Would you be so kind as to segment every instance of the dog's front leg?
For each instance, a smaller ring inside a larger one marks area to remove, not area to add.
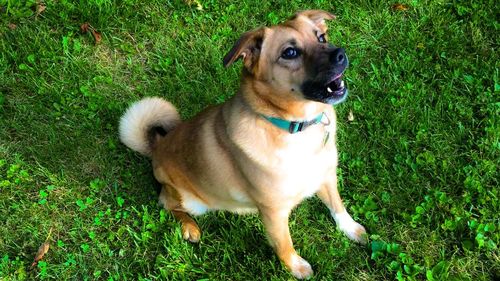
[[[294,248],[290,234],[288,224],[288,219],[290,210],[286,210],[264,207],[266,208],[259,208],[269,241],[278,256],[295,277],[301,279],[310,277],[313,273],[312,269],[309,263],[297,254]]]
[[[364,227],[360,224],[353,220],[347,211],[344,206],[337,188],[337,178],[335,174],[329,178],[329,179],[320,189],[317,193],[318,196],[329,209],[339,229],[347,235],[351,240],[364,244],[367,242],[366,231]]]

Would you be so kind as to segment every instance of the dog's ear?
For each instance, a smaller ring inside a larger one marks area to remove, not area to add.
[[[245,66],[250,72],[258,59],[261,51],[262,45],[264,38],[264,28],[260,28],[255,30],[244,33],[237,41],[228,53],[224,56],[223,62],[224,68],[229,66],[236,61],[241,57],[243,60]]]
[[[325,32],[327,28],[325,21],[326,20],[331,20],[336,18],[336,16],[335,15],[325,11],[321,10],[307,10],[299,12],[293,17],[303,16],[306,17],[322,30]]]

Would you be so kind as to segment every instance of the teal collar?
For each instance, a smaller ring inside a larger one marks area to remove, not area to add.
[[[320,114],[312,120],[299,122],[297,121],[288,121],[283,119],[261,115],[264,118],[270,122],[277,127],[286,131],[287,131],[292,134],[303,131],[304,130],[310,126],[316,124],[321,123],[322,120],[324,115],[326,116],[323,112]]]

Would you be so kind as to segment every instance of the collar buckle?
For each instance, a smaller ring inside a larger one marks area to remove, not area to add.
[[[305,122],[303,122],[291,121],[290,124],[289,128],[289,132],[292,134],[302,131]]]

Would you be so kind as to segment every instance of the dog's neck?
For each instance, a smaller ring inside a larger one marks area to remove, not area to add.
[[[254,79],[251,83],[241,83],[240,94],[244,102],[254,111],[258,114],[267,116],[280,118],[285,120],[294,121],[299,121],[312,120],[322,113],[331,110],[331,106],[322,103],[300,99],[285,99],[281,98],[282,95],[269,93],[270,89],[263,84],[265,83]]]

